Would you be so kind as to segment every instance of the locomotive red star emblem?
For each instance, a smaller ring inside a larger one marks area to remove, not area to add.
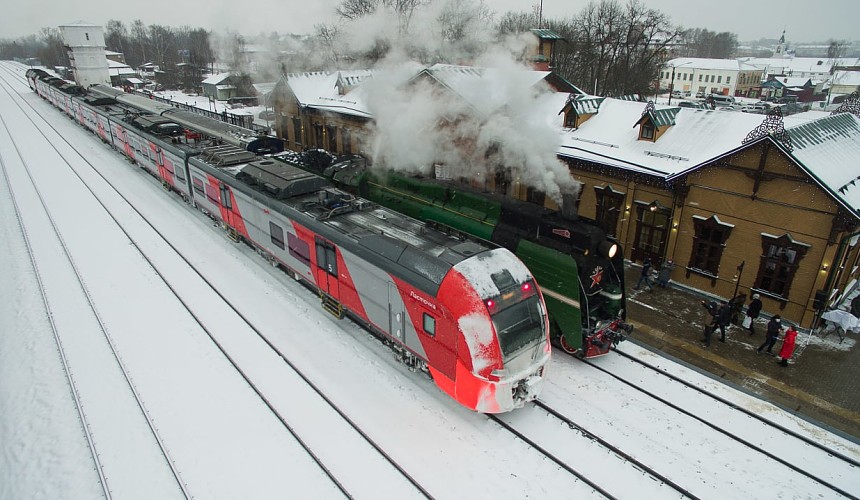
[[[596,266],[593,271],[590,277],[592,281],[591,286],[593,288],[598,285],[599,285],[602,280],[602,276],[603,270],[602,266]]]

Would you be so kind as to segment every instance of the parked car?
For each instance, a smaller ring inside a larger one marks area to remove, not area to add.
[[[680,107],[683,107],[697,109],[702,109],[704,108],[703,104],[697,102],[687,101],[682,101],[677,104],[679,108]]]
[[[697,91],[696,96],[696,98],[704,98],[705,96],[705,92],[703,91]]]
[[[681,91],[679,90],[674,90],[671,95],[671,96],[675,98],[679,98],[683,97],[683,95]]]
[[[765,113],[768,108],[763,105],[759,104],[752,104],[741,107],[741,112],[756,113]]]

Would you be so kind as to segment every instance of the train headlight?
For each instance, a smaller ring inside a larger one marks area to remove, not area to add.
[[[601,254],[611,259],[615,256],[618,250],[618,245],[608,240],[604,240],[606,241],[601,242],[599,246],[599,250]]]

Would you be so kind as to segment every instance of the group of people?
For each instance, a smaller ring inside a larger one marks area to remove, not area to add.
[[[701,341],[709,348],[713,333],[719,328],[720,333],[719,342],[726,342],[726,329],[732,321],[733,311],[735,304],[731,301],[722,300],[718,303],[714,301],[701,301],[709,316],[704,328],[704,335]],[[780,315],[775,315],[768,321],[765,341],[755,351],[759,354],[763,352],[773,355],[773,348],[782,333],[782,324]],[[745,313],[742,326],[751,336],[755,334],[755,322],[761,313],[762,305],[759,293],[754,293]],[[783,343],[778,355],[780,365],[785,367],[793,354],[796,343],[797,331],[793,324],[788,324],[783,339]],[[649,291],[653,291],[654,286],[652,282],[653,266],[651,259],[646,257],[643,262],[640,276],[633,289],[638,290],[644,285],[648,286]],[[668,259],[662,263],[657,274],[657,286],[665,288],[669,283],[674,264],[673,259]],[[858,300],[858,312],[860,312],[860,300]]]
[[[726,336],[726,327],[730,324],[732,317],[732,303],[724,300],[719,303],[713,301],[709,302],[703,301],[701,303],[708,313],[709,317],[704,328],[704,337],[702,341],[709,347],[711,336],[718,327],[721,334],[719,341],[725,342]],[[760,354],[764,352],[773,355],[773,347],[779,338],[782,331],[781,316],[775,315],[768,321],[765,341],[755,351]],[[796,343],[797,331],[793,324],[789,324],[783,338],[783,344],[778,355],[780,366],[788,366],[788,361],[793,354]],[[752,300],[748,306],[742,325],[750,335],[755,335],[755,321],[761,313],[762,304],[759,294],[753,294]]]
[[[646,257],[644,261],[639,280],[633,289],[638,291],[644,282],[648,287],[649,291],[653,291],[653,285],[651,280],[653,271],[652,263],[650,258]],[[663,288],[666,288],[670,280],[671,273],[674,268],[674,263],[672,259],[667,259],[662,265],[657,275],[657,285]]]

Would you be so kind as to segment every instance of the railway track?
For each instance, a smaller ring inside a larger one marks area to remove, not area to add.
[[[746,407],[654,365],[641,358],[616,349],[616,358],[611,360],[610,366],[604,367],[600,361],[581,360],[585,365],[629,389],[640,393],[679,414],[692,419],[754,452],[786,467],[795,473],[845,498],[858,499],[857,472],[860,462],[851,456],[791,428],[774,421]],[[726,412],[734,414],[732,422],[714,416]]]
[[[78,155],[77,163],[85,163],[116,196],[123,200],[147,227],[158,236],[164,244],[170,248],[222,303],[224,307],[230,311],[280,359],[308,387],[362,439],[421,496],[432,498],[431,494],[370,436],[361,427],[294,363],[276,347],[266,334],[207,278],[200,268],[196,265],[165,237],[154,222],[149,220],[121,191],[81,154],[77,152],[74,145],[63,139]],[[315,452],[277,407],[278,403],[272,400],[247,372],[241,363],[218,338],[218,334],[206,324],[205,320],[183,296],[179,286],[172,283],[170,277],[161,271],[158,264],[124,227],[126,223],[118,218],[75,168],[72,164],[44,133],[39,125],[33,122],[57,154],[65,159],[65,164],[81,182],[125,235],[130,243],[169,289],[200,328],[288,433],[295,439],[344,496],[351,498],[355,495],[337,476]],[[165,458],[175,475],[185,496],[189,495],[155,427],[151,425],[152,431],[164,451]],[[5,92],[14,93],[7,79],[10,72],[5,68],[7,76],[0,76]],[[18,100],[14,100],[24,113],[33,121]],[[58,136],[63,136],[45,119],[45,125],[54,129]],[[119,353],[114,349],[117,361],[121,363]],[[109,343],[110,339],[107,331],[103,330]],[[135,390],[129,378],[129,386]],[[147,414],[147,422],[153,423]],[[32,112],[39,112],[30,106]],[[135,392],[135,396],[140,402],[140,398]],[[146,413],[142,402],[141,409]],[[82,277],[80,286],[84,287]],[[25,79],[19,80],[26,85]],[[93,456],[98,457],[94,449]],[[91,302],[95,314],[95,307]]]

